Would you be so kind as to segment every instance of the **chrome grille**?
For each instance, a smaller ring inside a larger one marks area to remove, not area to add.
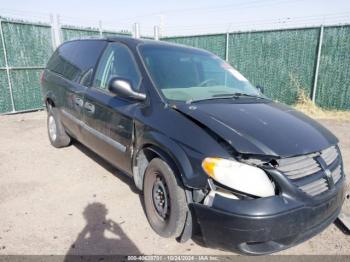
[[[296,179],[304,177],[317,172],[321,170],[321,168],[314,158],[313,160],[314,155],[308,155],[304,156],[290,158],[282,159],[279,162],[279,167],[278,169],[284,173],[288,178],[292,179]]]
[[[306,193],[312,196],[318,195],[319,194],[323,192],[328,190],[328,184],[326,179],[324,178],[322,178],[315,181],[305,185],[298,187]]]
[[[328,168],[332,167],[331,175],[335,184],[341,179],[342,173],[341,163],[338,164],[338,166],[334,167],[335,162],[338,158],[339,154],[338,150],[335,145],[320,152],[306,155],[282,159],[278,160],[278,165],[277,169],[284,173],[286,176],[296,184],[297,184],[300,189],[311,196],[315,196],[321,194],[329,189],[329,185],[326,177],[324,176],[320,177],[320,172],[324,172],[321,166],[315,158],[320,157],[324,160]]]
[[[341,165],[339,165],[332,173],[332,175],[334,183],[337,183],[341,177]]]
[[[333,146],[334,147],[331,147],[322,151],[321,154],[321,156],[324,160],[328,166],[335,161],[338,155],[337,149]]]

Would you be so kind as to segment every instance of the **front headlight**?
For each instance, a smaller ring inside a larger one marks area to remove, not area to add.
[[[219,158],[205,158],[202,163],[202,166],[205,172],[212,178],[218,182],[228,187],[241,192],[260,197],[266,197],[275,195],[275,190],[273,185],[270,180],[266,174],[262,169],[239,162],[232,160],[223,159]]]

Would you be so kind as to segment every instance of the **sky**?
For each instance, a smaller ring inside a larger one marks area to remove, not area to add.
[[[0,0],[0,16],[25,19],[31,21],[50,21],[50,13],[56,20],[58,15],[61,24],[97,27],[100,21],[104,29],[113,30],[126,30],[131,31],[134,23],[139,23],[141,35],[153,36],[154,25],[160,26],[162,36],[187,35],[210,33],[220,33],[230,31],[240,31],[310,26],[325,24],[338,24],[350,23],[350,0],[244,0],[172,0],[155,0],[151,1],[137,0],[122,1],[118,0],[60,0],[56,1],[44,0]]]

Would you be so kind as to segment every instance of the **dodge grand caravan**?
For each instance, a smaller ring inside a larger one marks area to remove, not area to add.
[[[290,107],[273,101],[262,94],[262,88],[256,88],[234,68],[216,56],[206,51],[163,42],[119,37],[115,38],[76,40],[63,43],[53,54],[42,76],[42,91],[48,114],[47,123],[49,140],[56,148],[68,146],[74,138],[131,177],[144,196],[144,207],[150,225],[161,237],[172,237],[182,242],[190,238],[209,247],[224,249],[246,254],[267,254],[288,248],[312,237],[323,230],[336,219],[342,206],[345,176],[337,138],[320,124]]]

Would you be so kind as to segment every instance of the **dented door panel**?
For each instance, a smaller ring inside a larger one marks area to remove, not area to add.
[[[114,96],[110,93],[94,88],[89,88],[86,93],[84,103],[84,123],[86,126],[83,130],[83,139],[86,144],[104,158],[126,172],[130,174],[131,160],[131,146],[133,127],[132,115],[135,109],[136,105],[127,101]],[[87,108],[87,104],[92,105],[93,110]]]

